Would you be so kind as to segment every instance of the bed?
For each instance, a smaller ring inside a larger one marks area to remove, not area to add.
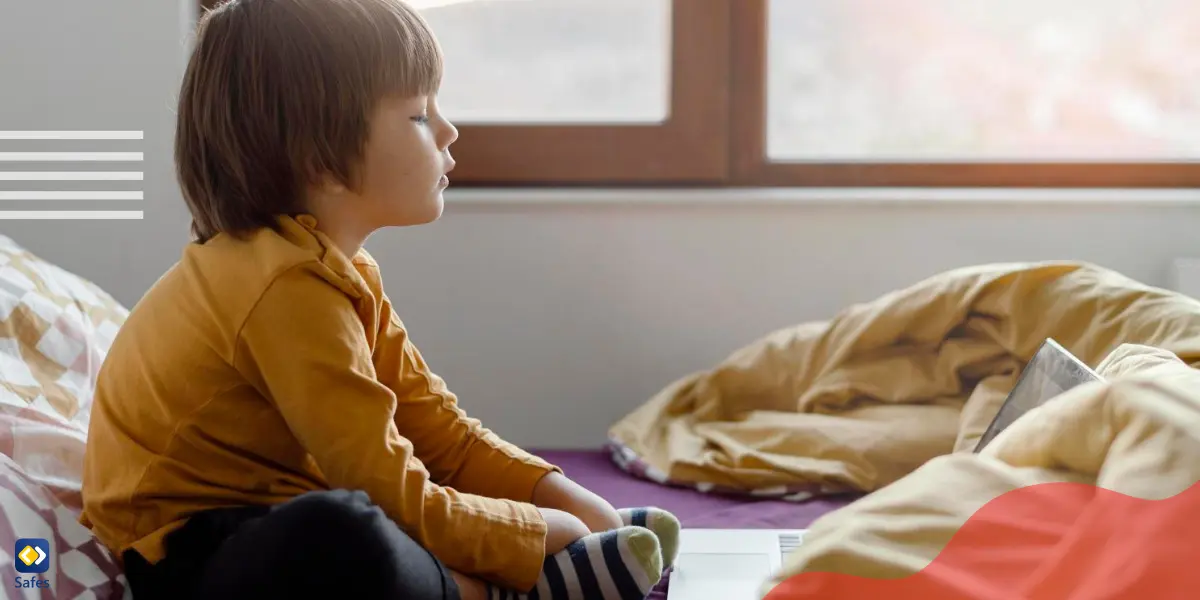
[[[10,551],[20,538],[40,538],[50,541],[50,571],[37,577],[50,580],[54,598],[112,600],[130,597],[121,570],[106,549],[78,522],[82,465],[96,374],[117,331],[127,315],[127,309],[93,283],[36,256],[12,240],[0,234],[0,568],[11,573],[19,551]],[[674,512],[686,527],[731,528],[804,527],[821,515],[848,502],[845,497],[799,503],[722,496],[662,485],[629,473],[616,466],[604,449],[591,451],[540,450],[541,455],[563,468],[565,472],[618,506],[657,506]],[[4,597],[41,597],[39,590],[5,591]],[[666,578],[650,597],[663,600],[668,582]]]

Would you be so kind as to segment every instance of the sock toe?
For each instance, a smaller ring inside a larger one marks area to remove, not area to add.
[[[626,545],[636,560],[637,566],[645,570],[645,575],[651,587],[661,579],[663,571],[663,557],[659,537],[652,531],[646,528],[635,526],[628,526],[623,533]]]
[[[677,518],[669,512],[662,510],[651,510],[648,516],[648,527],[658,535],[664,564],[664,568],[672,566],[677,556],[681,529],[681,525]]]
[[[657,535],[661,548],[664,569],[672,567],[678,555],[681,525],[677,518],[670,512],[656,507],[624,508],[618,511],[626,526],[637,526],[646,528],[652,531]]]

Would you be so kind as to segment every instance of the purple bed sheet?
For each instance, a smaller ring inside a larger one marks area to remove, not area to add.
[[[808,527],[817,518],[856,499],[857,495],[831,496],[800,502],[713,495],[690,489],[669,487],[635,477],[618,468],[604,451],[580,451],[540,450],[535,453],[561,468],[571,478],[604,498],[616,507],[656,506],[674,514],[685,528],[699,528],[800,529]],[[649,600],[665,600],[669,582],[668,574],[649,596]]]

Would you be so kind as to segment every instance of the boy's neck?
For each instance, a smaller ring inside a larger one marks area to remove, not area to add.
[[[316,229],[329,238],[346,257],[352,259],[364,245],[372,230],[364,225],[355,211],[347,210],[347,202],[345,198],[330,197],[310,189],[307,213],[316,220]]]
[[[361,233],[354,228],[343,224],[322,222],[318,216],[317,228],[330,239],[347,258],[353,259],[361,249],[370,233]]]
[[[349,259],[353,259],[361,249],[370,235],[370,231],[365,231],[355,221],[339,219],[336,215],[326,214],[318,210],[309,210],[302,214],[312,219],[303,224],[316,230],[325,237],[342,253]],[[298,216],[302,221],[306,220],[303,216]]]

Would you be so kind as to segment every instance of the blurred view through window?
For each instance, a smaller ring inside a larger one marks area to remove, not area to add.
[[[667,117],[671,79],[671,0],[410,0],[433,26],[446,55],[447,69],[439,100],[443,111],[456,122],[544,122],[629,123],[661,121]]]
[[[1167,159],[1200,156],[1200,0],[771,0],[769,25],[768,148],[771,159],[870,159],[874,160],[951,159]]]
[[[514,135],[522,126],[586,125],[591,133],[611,125],[614,135],[579,139],[580,128],[555,130],[537,144],[595,144],[595,157],[579,150],[572,155],[578,161],[604,161],[616,149],[637,153],[618,126],[643,125],[647,128],[670,122],[672,111],[700,98],[721,98],[720,123],[694,144],[719,144],[731,165],[726,176],[709,169],[702,182],[819,185],[826,175],[789,166],[864,163],[872,166],[1043,162],[1047,164],[1125,162],[1121,170],[1062,170],[1062,181],[1184,186],[1200,182],[1200,0],[411,0],[435,28],[449,61],[441,98],[443,109],[459,125],[479,125],[462,138],[467,145],[485,136]],[[973,175],[960,171],[947,178],[935,171],[860,171],[866,180],[971,183]],[[681,23],[694,22],[701,9],[709,12],[724,34],[712,37],[712,44],[681,43]],[[722,74],[717,85],[682,87],[679,66],[705,60],[703,67]],[[1022,171],[978,171],[981,184],[994,181],[1023,185]],[[1055,184],[1055,170],[1025,176],[1035,184]],[[686,140],[695,120],[686,120],[671,135]],[[673,19],[685,7],[694,21]],[[843,182],[856,174],[829,175],[831,181]]]

